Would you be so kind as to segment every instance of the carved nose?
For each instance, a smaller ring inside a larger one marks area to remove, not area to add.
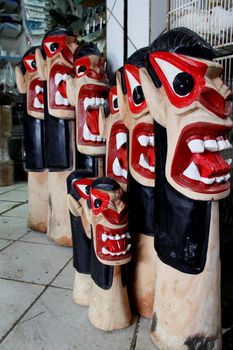
[[[224,119],[228,117],[231,114],[232,110],[232,94],[226,98],[222,97],[217,91],[211,88],[205,87],[201,92],[199,98],[200,103],[206,108],[215,114],[219,117]]]
[[[107,76],[106,78],[106,73],[102,70],[98,70],[90,69],[86,72],[86,76],[88,76],[90,78],[98,80],[106,80]]]

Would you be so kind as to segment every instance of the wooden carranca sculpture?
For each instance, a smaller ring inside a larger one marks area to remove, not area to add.
[[[28,50],[24,55],[20,66],[17,66],[15,71],[18,90],[24,95],[24,119],[23,117],[24,135],[25,163],[25,168],[28,172],[28,199],[29,207],[28,224],[30,228],[37,231],[46,232],[47,230],[48,193],[47,184],[47,176],[45,160],[44,143],[44,107],[43,82],[40,78],[38,72],[35,59],[35,52],[36,48],[35,47]]]
[[[152,316],[154,294],[155,278],[155,264],[156,254],[153,247],[154,235],[154,197],[155,175],[155,164],[154,131],[153,120],[148,110],[147,104],[142,89],[139,74],[139,68],[145,66],[145,54],[149,48],[142,48],[134,53],[126,62],[122,71],[117,73],[119,108],[121,116],[125,125],[129,132],[129,162],[128,193],[129,215],[130,234],[132,238],[132,266],[130,286],[132,296],[133,304],[141,315],[148,317]]]
[[[66,93],[66,82],[67,78],[73,71],[73,54],[77,46],[76,39],[72,32],[61,28],[57,28],[48,32],[43,39],[41,49],[36,49],[36,61],[39,73],[41,78],[44,82],[44,97],[45,119],[45,151],[46,165],[49,171],[48,178],[49,200],[48,225],[48,237],[61,245],[71,245],[71,234],[69,218],[69,214],[66,203],[66,178],[75,166],[74,126],[74,109],[69,102]]]
[[[221,78],[222,66],[212,61],[215,51],[200,36],[185,28],[177,28],[161,36],[151,44],[147,57],[147,69],[141,68],[140,73],[143,90],[150,112],[155,120],[155,140],[157,167],[156,173],[155,200],[156,229],[155,246],[159,259],[157,264],[154,313],[151,331],[151,337],[159,349],[164,350],[210,349],[217,350],[221,349],[219,237],[219,216],[218,201],[229,194],[230,187],[229,178],[230,164],[222,158],[220,151],[231,147],[226,135],[232,129],[232,123],[229,117],[232,109],[232,94]]]

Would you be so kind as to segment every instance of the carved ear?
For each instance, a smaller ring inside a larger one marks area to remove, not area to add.
[[[71,194],[68,194],[67,197],[67,204],[68,208],[72,214],[76,217],[82,216],[83,212],[82,206],[80,204]]]
[[[99,112],[99,120],[98,118],[99,125],[99,129],[100,135],[104,138],[106,138],[106,130],[107,118],[106,120],[105,115],[104,108],[101,106],[100,105]]]
[[[124,95],[122,88],[122,84],[121,73],[118,71],[116,74],[117,90],[118,104],[120,113],[123,121],[126,127],[129,129],[128,110],[128,105],[127,96]]]
[[[38,72],[41,79],[45,81],[46,79],[47,81],[47,72],[46,61],[43,57],[41,52],[39,48],[37,48],[35,52],[36,63]]]
[[[69,101],[69,102],[73,107],[75,104],[75,79],[70,76],[67,76],[66,83],[66,89],[67,97]]]
[[[146,69],[147,68],[140,68],[139,71],[143,92],[148,106],[148,108],[153,119],[163,126],[166,127],[166,115],[164,107],[164,101],[165,103],[164,96],[160,89],[155,86],[149,74]]]
[[[15,71],[16,81],[17,87],[19,91],[21,94],[25,94],[27,89],[26,81],[25,77],[22,72],[19,66],[16,66]]]

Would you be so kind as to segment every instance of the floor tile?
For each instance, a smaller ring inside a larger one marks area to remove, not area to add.
[[[3,277],[18,280],[46,284],[50,282],[67,262],[68,262],[72,255],[72,249],[70,248],[61,247],[50,245],[44,245],[32,243],[21,242],[17,241],[0,253],[0,277]]]
[[[15,241],[10,240],[0,239],[0,250],[6,247],[13,242]]]
[[[16,190],[1,194],[0,195],[0,200],[7,201],[24,202],[26,202],[28,199],[27,192],[25,191],[21,191]]]
[[[149,334],[150,330],[151,323],[151,319],[149,319],[141,317],[139,322],[139,326],[137,336],[137,340],[135,350],[145,350],[143,349],[150,350],[158,350],[158,349],[152,341]]]
[[[28,186],[27,182],[25,183],[24,184],[17,187],[17,191],[28,191]]]
[[[0,324],[0,339],[8,332],[14,323],[26,310],[39,294],[40,294],[44,287],[35,285],[32,285],[24,283],[0,279],[0,291],[1,289],[0,298],[1,311]],[[15,345],[14,349],[21,349]]]
[[[28,232],[27,223],[27,218],[17,218],[17,220],[14,218],[3,215],[1,216],[0,217],[0,238],[16,240],[24,235],[24,234]]]
[[[110,350],[129,350],[129,344],[133,335],[135,325],[119,331],[109,332],[103,332],[93,327],[88,320],[88,309],[74,304],[72,300],[72,292],[67,290],[50,287],[45,292],[26,314],[22,320],[1,344],[1,350],[15,350],[15,344],[17,344],[17,349],[50,350],[58,349],[59,350]]]
[[[74,279],[75,274],[75,270],[73,266],[73,261],[71,261],[59,275],[53,282],[52,285],[60,287],[73,289]]]
[[[6,202],[0,201],[0,214],[1,214],[11,209],[12,208],[13,208],[19,204],[15,202]]]
[[[33,230],[29,232],[19,240],[22,241],[35,243],[46,244],[53,245],[55,244],[54,241],[53,241],[48,238],[46,233],[43,233],[35,231],[33,231]]]
[[[24,204],[22,205],[21,205],[17,207],[16,208],[11,210],[6,213],[5,214],[5,215],[15,217],[22,217],[24,218],[28,216],[28,204]],[[10,202],[14,204],[16,203]],[[3,201],[2,203],[4,203]]]

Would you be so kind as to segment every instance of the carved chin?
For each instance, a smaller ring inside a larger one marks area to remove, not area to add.
[[[179,137],[172,162],[171,171],[171,177],[177,184],[194,192],[206,194],[218,194],[227,191],[230,187],[230,169],[231,159],[224,159],[221,152],[231,148],[233,148],[226,135],[232,128],[216,124],[206,123],[199,122],[186,126],[182,131]]]
[[[96,227],[95,242],[96,250],[96,254],[99,260],[103,263],[110,265],[115,265],[124,264],[128,262],[130,258],[131,254],[130,253],[130,249],[131,245],[129,243],[130,236],[128,230],[128,225],[117,229],[113,229],[99,224]]]

